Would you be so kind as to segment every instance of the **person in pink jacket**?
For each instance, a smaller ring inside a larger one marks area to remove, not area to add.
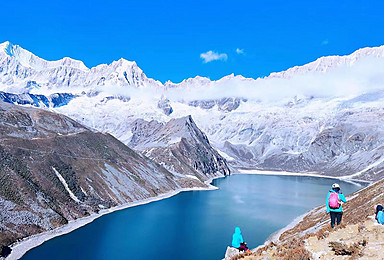
[[[339,184],[335,183],[332,185],[332,189],[329,192],[327,196],[326,204],[327,208],[327,213],[330,213],[331,221],[331,227],[334,228],[335,224],[336,220],[337,221],[337,225],[340,225],[342,218],[343,212],[342,203],[346,203],[346,199],[342,192],[341,192]]]

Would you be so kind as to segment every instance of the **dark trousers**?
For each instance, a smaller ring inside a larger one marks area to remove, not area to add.
[[[237,249],[241,252],[242,251],[247,251],[248,249],[247,244],[245,243],[240,243],[241,246]]]
[[[331,222],[331,226],[333,229],[335,225],[335,221],[337,221],[337,225],[339,225],[342,219],[343,212],[336,212],[330,211]]]

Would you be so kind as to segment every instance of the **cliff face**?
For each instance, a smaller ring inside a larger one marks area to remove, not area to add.
[[[0,102],[0,221],[0,244],[7,245],[27,236],[55,228],[75,219],[97,212],[101,209],[140,200],[183,187],[199,187],[206,186],[195,179],[173,174],[161,166],[146,157],[135,152],[109,134],[93,132],[65,116],[46,111],[12,105]]]
[[[225,159],[219,155],[217,151],[212,148],[206,136],[196,125],[190,116],[171,120],[165,124],[154,121],[149,122],[142,120],[136,120],[133,125],[132,130],[133,135],[129,146],[136,150],[140,151],[144,154],[162,165],[172,172],[181,173],[194,176],[201,180],[206,180],[213,177],[220,176],[224,176],[230,174],[230,170],[227,165]]]
[[[266,168],[278,168],[293,171],[313,171],[327,175],[336,177],[349,175],[358,179],[374,181],[382,179],[384,175],[383,167],[384,167],[382,154],[384,153],[382,144],[383,134],[382,130],[378,125],[384,118],[383,109],[363,109],[361,110],[349,109],[343,111],[337,112],[324,128],[320,129],[307,143],[307,148],[300,153],[294,154],[281,152],[274,155],[263,161],[261,165]]]

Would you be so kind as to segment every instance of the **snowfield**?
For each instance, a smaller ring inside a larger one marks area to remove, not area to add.
[[[46,61],[15,45],[5,41],[0,47],[0,91],[19,94],[24,93],[47,96],[57,93],[72,94],[53,106],[47,103],[47,108],[66,115],[93,129],[111,134],[127,145],[132,139],[132,123],[138,119],[165,123],[173,119],[191,115],[196,124],[207,136],[213,146],[228,158],[233,167],[255,169],[312,172],[340,177],[351,175],[361,179],[375,180],[380,178],[384,155],[383,139],[384,107],[384,46],[360,49],[350,55],[322,57],[306,65],[294,67],[284,72],[272,73],[269,77],[254,79],[232,74],[216,81],[199,76],[177,83],[167,82],[163,84],[146,76],[136,63],[122,59],[88,69],[82,62],[66,58],[56,61]],[[170,143],[180,140],[176,137]]]

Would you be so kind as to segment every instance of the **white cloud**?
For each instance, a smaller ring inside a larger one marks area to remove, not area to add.
[[[326,39],[322,41],[321,44],[322,45],[327,45],[329,43],[328,39]]]
[[[368,57],[360,60],[351,66],[343,65],[326,73],[309,73],[301,75],[296,75],[290,78],[271,78],[265,79],[261,78],[256,80],[247,79],[240,76],[234,78],[230,80],[223,80],[214,81],[208,85],[193,85],[182,88],[177,88],[167,89],[167,93],[163,93],[171,100],[186,100],[217,99],[227,97],[239,97],[267,102],[284,101],[295,96],[316,97],[345,97],[374,92],[384,88],[383,84],[384,80],[383,70],[384,66],[384,59]]]
[[[210,50],[211,51],[205,52],[207,53],[202,53],[200,54],[200,58],[202,58],[204,63],[206,63],[217,60],[221,60],[225,61],[229,58],[228,57],[226,53],[222,53],[220,54],[216,52],[214,52]]]
[[[244,49],[241,49],[237,48],[236,51],[237,54],[244,54]]]
[[[383,72],[384,66],[384,58],[366,57],[359,60],[352,64],[344,64],[325,73],[314,73],[310,72],[302,74],[297,74],[288,78],[261,78],[254,80],[245,78],[241,76],[232,76],[201,85],[198,81],[192,84],[181,87],[165,88],[156,86],[143,88],[130,87],[108,86],[100,87],[94,90],[106,93],[128,96],[146,104],[153,102],[157,98],[165,96],[172,101],[181,101],[206,100],[217,99],[227,97],[236,97],[245,98],[262,102],[281,102],[285,104],[287,100],[291,100],[294,96],[303,97],[307,97],[311,96],[316,98],[337,97],[341,98],[380,91],[384,91],[384,76]],[[152,100],[151,102],[147,102],[143,100]]]

